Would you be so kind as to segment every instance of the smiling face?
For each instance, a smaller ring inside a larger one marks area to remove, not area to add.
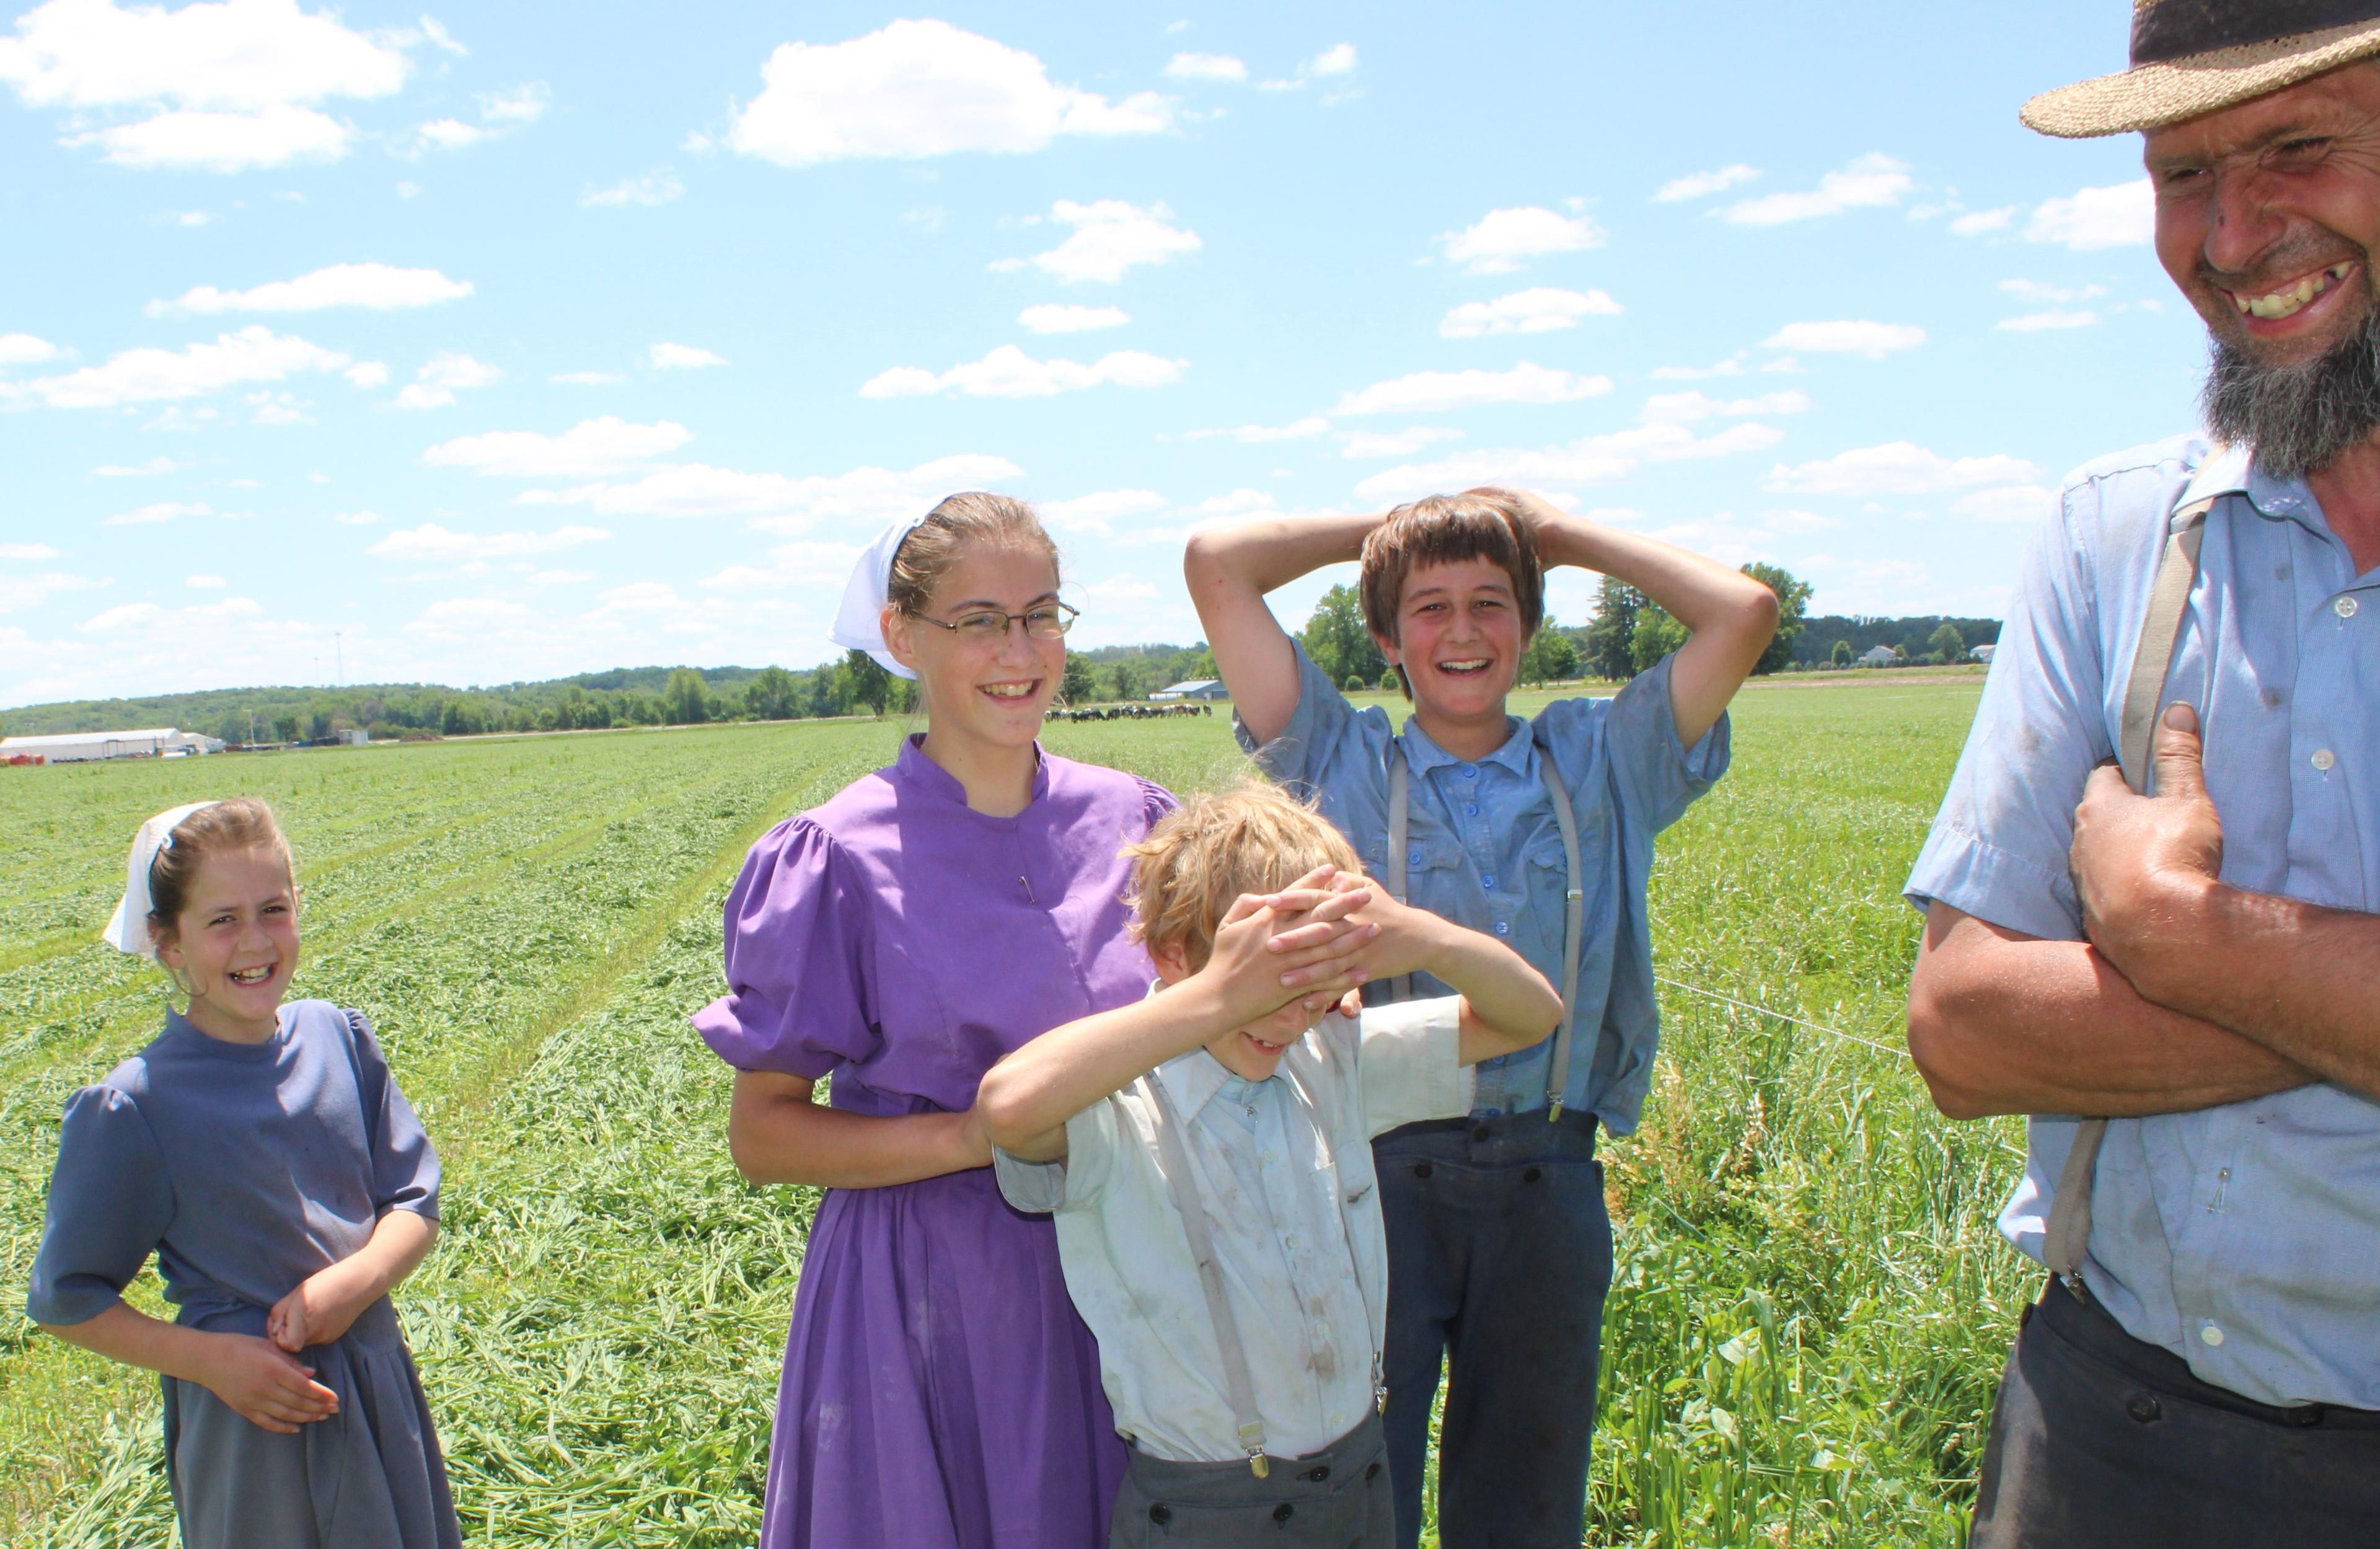
[[[1399,601],[1396,640],[1375,637],[1389,663],[1404,668],[1417,712],[1426,718],[1463,724],[1492,719],[1500,727],[1526,641],[1511,575],[1488,558],[1470,558],[1417,567],[1406,577]]]
[[[271,1037],[277,1024],[277,1012],[298,960],[299,945],[296,900],[285,854],[270,846],[210,853],[200,864],[171,931],[159,935],[159,960],[180,975],[190,994],[189,1020],[202,1031],[231,1042],[256,1043]]]
[[[2156,201],[2156,244],[2160,262],[2206,323],[2216,341],[2266,369],[2302,366],[2356,337],[2375,308],[2371,253],[2380,243],[2380,70],[2367,61],[2221,112],[2147,133],[2143,151]]]
[[[1273,1076],[1284,1054],[1308,1031],[1318,1014],[1305,1009],[1302,1000],[1293,999],[1268,1016],[1219,1036],[1203,1046],[1228,1070],[1248,1081],[1260,1081]],[[1153,949],[1150,956],[1161,981],[1169,985],[1180,983],[1194,972],[1181,943],[1167,943]]]
[[[1038,638],[1016,625],[990,640],[943,627],[985,611],[1019,616],[1057,602],[1058,580],[1049,553],[1011,543],[970,543],[942,574],[920,618],[889,607],[882,619],[888,646],[895,659],[917,674],[932,739],[1009,749],[1030,746],[1039,735],[1045,712],[1062,680],[1066,650],[1063,638]]]

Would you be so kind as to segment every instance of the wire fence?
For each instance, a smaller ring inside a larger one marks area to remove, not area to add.
[[[1907,1049],[1861,1036],[1718,992],[1656,974],[1657,982],[1674,989],[1824,1033],[1844,1042],[1867,1047],[1905,1060],[1911,1058]]]

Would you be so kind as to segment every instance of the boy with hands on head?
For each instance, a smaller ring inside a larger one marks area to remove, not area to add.
[[[1279,1543],[1378,1546],[1392,1543],[1395,1521],[1378,1406],[1389,1263],[1368,1140],[1387,1128],[1469,1110],[1472,1064],[1539,1043],[1560,1015],[1546,978],[1497,941],[1394,901],[1355,872],[1354,851],[1324,820],[1276,790],[1257,788],[1191,800],[1133,848],[1135,925],[1160,975],[1147,1000],[1069,1023],[1023,1046],[986,1073],[977,1099],[1003,1193],[1019,1210],[1054,1210],[1068,1290],[1100,1344],[1103,1384],[1133,1451],[1110,1543]],[[1276,938],[1300,940],[1328,923],[1363,945],[1357,966],[1316,984],[1283,985]],[[1426,970],[1457,994],[1347,1014],[1336,994],[1366,979]]]
[[[1712,560],[1560,511],[1537,495],[1488,486],[1373,515],[1267,519],[1204,529],[1190,539],[1184,570],[1246,747],[1268,774],[1309,796],[1359,852],[1364,871],[1398,898],[1504,941],[1564,994],[1562,1027],[1550,1042],[1482,1065],[1470,1118],[1420,1122],[1380,1137],[1375,1149],[1389,1233],[1388,1429],[1402,1545],[1418,1542],[1425,1460],[1441,1367],[1451,1368],[1439,1439],[1439,1531],[1448,1549],[1570,1549],[1582,1536],[1602,1311],[1613,1262],[1595,1132],[1633,1128],[1658,1037],[1646,899],[1654,837],[1722,774],[1730,756],[1726,706],[1774,636],[1779,604],[1766,585]],[[1543,612],[1544,570],[1564,563],[1612,575],[1642,592],[1692,631],[1688,642],[1609,699],[1558,699],[1528,722],[1508,714],[1507,700]],[[1384,709],[1356,709],[1274,619],[1265,594],[1324,566],[1360,559],[1365,622],[1414,705],[1400,736]],[[1364,992],[1376,1006],[1402,990],[1383,972]],[[1439,993],[1423,967],[1418,993]]]

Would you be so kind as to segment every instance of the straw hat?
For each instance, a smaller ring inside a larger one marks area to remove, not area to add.
[[[2380,0],[2136,0],[2131,39],[2131,69],[2045,92],[2023,104],[2019,116],[2041,133],[2066,138],[2088,138],[2159,128],[2229,107],[2380,53]]]

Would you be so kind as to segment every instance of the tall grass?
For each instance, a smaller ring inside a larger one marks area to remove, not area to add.
[[[751,1189],[732,1172],[722,1141],[728,1075],[683,1021],[717,990],[720,897],[758,829],[889,759],[898,726],[854,723],[564,738],[30,773],[0,813],[0,1541],[49,1546],[169,1543],[152,1384],[33,1332],[19,1314],[60,1101],[154,1032],[154,981],[91,944],[118,886],[121,847],[142,815],[233,779],[282,807],[306,862],[309,967],[301,989],[370,1010],[449,1164],[441,1247],[398,1298],[445,1440],[471,1543],[739,1545],[755,1534],[772,1392],[814,1191]],[[1664,1052],[1643,1129],[1605,1148],[1621,1262],[1608,1316],[1591,1541],[1644,1545],[1957,1543],[1993,1376],[2029,1279],[1987,1227],[2016,1160],[2008,1129],[1940,1122],[1902,1058],[1682,992],[1665,992]],[[1667,977],[1895,1046],[1915,918],[1896,896],[1973,710],[1971,685],[1751,689],[1738,705],[1736,770],[1663,841],[1654,896],[1658,960]],[[1241,768],[1222,720],[1052,727],[1057,750],[1132,768],[1184,790],[1232,778]]]

